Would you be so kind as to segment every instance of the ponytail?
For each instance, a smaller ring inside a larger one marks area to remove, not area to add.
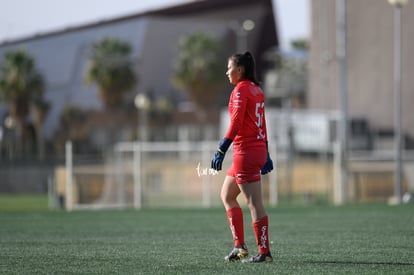
[[[249,80],[259,86],[259,82],[257,81],[256,76],[255,61],[252,55],[249,51],[247,51],[243,54],[235,54],[228,58],[234,62],[236,66],[240,66],[244,67],[244,71],[243,78]]]

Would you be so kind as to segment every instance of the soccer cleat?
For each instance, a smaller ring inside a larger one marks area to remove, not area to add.
[[[259,263],[263,262],[268,263],[272,262],[273,260],[271,253],[270,252],[266,254],[258,254],[242,261],[244,263]]]
[[[240,247],[236,247],[225,257],[225,261],[230,262],[239,260],[248,256],[248,250],[246,245],[244,244]]]

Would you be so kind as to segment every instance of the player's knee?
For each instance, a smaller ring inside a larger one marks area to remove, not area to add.
[[[251,199],[247,199],[246,201],[246,205],[247,205],[250,211],[254,211],[256,210],[256,206]]]
[[[248,207],[250,211],[252,211],[257,212],[262,210],[263,208],[264,210],[263,203],[260,201],[258,201],[251,198],[247,198],[246,200],[246,204]]]
[[[235,201],[236,203],[236,198],[235,198],[232,196],[227,192],[221,192],[221,195],[220,195],[222,203],[226,206],[229,205],[229,206],[234,205]]]
[[[230,200],[230,199],[227,192],[221,192],[220,197],[223,203],[225,204],[229,202]]]

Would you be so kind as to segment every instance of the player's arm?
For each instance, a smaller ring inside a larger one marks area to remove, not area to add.
[[[233,104],[231,105],[233,106],[230,115],[230,123],[226,133],[224,137],[231,140],[235,140],[234,139],[241,128],[242,128],[246,112],[247,101],[248,101],[246,93],[241,92],[243,91],[238,90],[232,97]]]
[[[211,167],[219,172],[222,168],[222,164],[225,155],[227,151],[237,134],[241,128],[243,123],[245,111],[247,103],[247,99],[239,90],[235,90],[232,94],[231,98],[232,108],[230,112],[230,124],[228,129],[223,139],[220,141],[218,149],[215,154],[211,162]]]

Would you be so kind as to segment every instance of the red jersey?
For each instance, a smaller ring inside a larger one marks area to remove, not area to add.
[[[248,80],[245,80],[238,83],[233,90],[230,97],[228,108],[230,116],[230,125],[224,137],[233,140],[234,148],[236,149],[252,147],[263,146],[266,144],[267,138],[266,124],[264,106],[264,94],[262,90],[259,86]]]

